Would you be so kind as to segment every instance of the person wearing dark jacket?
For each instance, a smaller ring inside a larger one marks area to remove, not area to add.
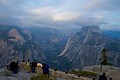
[[[99,78],[99,80],[107,80],[106,74],[104,72],[103,75],[102,74]]]
[[[36,62],[32,62],[31,66],[32,72],[33,73],[35,73],[36,68],[37,64]]]
[[[10,69],[14,74],[14,71],[15,61],[12,61],[10,64]]]
[[[48,75],[49,77],[49,66],[46,64],[44,63],[42,64],[43,68],[42,66],[43,72],[44,75]]]
[[[17,74],[18,72],[18,61],[14,62],[16,61],[12,61],[10,64],[10,69],[12,72],[13,73]]]
[[[14,67],[14,73],[17,74],[18,72],[18,61],[16,61]]]

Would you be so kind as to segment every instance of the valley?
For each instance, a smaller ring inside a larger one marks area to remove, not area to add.
[[[104,47],[105,48],[108,50],[108,59],[111,64],[112,62],[114,66],[120,66],[119,59],[120,61],[120,53],[119,55],[120,49],[119,34],[118,32],[120,31],[116,31],[116,34],[110,35],[110,31],[100,30],[101,29],[97,26],[92,26],[84,27],[78,30],[68,31],[63,31],[55,29],[49,28],[22,28],[15,26],[2,26],[1,24],[0,31],[1,29],[0,35],[1,45],[0,52],[1,58],[0,58],[2,62],[1,63],[1,67],[4,66],[10,62],[10,60],[16,59],[20,61],[24,60],[31,59],[31,61],[43,62],[47,63],[50,67],[54,69],[58,69],[63,71],[67,71],[71,69],[81,69],[86,66],[89,66],[101,64],[99,59],[101,55],[101,51]],[[115,35],[116,37],[116,39],[112,37]],[[2,60],[5,58],[7,58],[7,60]],[[4,54],[5,52],[5,56]]]

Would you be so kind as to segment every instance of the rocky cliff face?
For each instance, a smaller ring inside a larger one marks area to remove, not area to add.
[[[29,33],[18,27],[8,26],[7,26],[0,25],[0,67],[5,66],[7,64],[13,59],[20,60],[18,61],[30,59],[32,60],[43,61],[45,60],[45,56],[41,53],[41,50],[38,45],[34,42],[32,40],[31,34],[27,34]]]
[[[25,41],[24,39],[15,28],[14,28],[10,30],[8,34],[10,38],[11,37],[15,37],[11,39],[8,39],[13,42],[20,42],[21,44],[26,42]]]
[[[86,26],[88,27],[83,27],[80,32],[78,32],[74,35],[69,38],[65,48],[63,52],[59,55],[64,56],[72,63],[72,68],[81,68],[85,66],[87,66],[99,64],[99,60],[101,55],[101,51],[104,47],[105,48],[108,50],[108,54],[109,58],[108,57],[109,63],[110,61],[113,65],[118,66],[120,66],[120,61],[119,63],[120,57],[120,41],[114,40],[101,34],[100,28],[96,26]]]

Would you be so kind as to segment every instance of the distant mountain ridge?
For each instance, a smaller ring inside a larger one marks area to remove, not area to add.
[[[108,54],[109,58],[108,58],[111,63],[116,66],[120,66],[120,61],[119,63],[120,57],[120,41],[116,40],[113,39],[107,36],[104,36],[101,32],[100,28],[97,26],[86,26],[88,27],[83,27],[79,33],[78,31],[75,35],[71,36],[66,45],[65,50],[59,55],[66,57],[72,64],[72,68],[78,68],[76,69],[83,68],[85,66],[87,66],[99,64],[100,60],[99,60],[101,55],[101,51],[104,47],[105,48],[108,50]]]
[[[69,31],[63,31],[63,32],[55,29],[47,28],[30,28],[26,30],[26,29],[15,26],[10,26],[0,25],[0,62],[1,62],[0,66],[3,66],[10,62],[13,59],[18,59],[19,61],[24,60],[30,59],[35,61],[46,62],[53,68],[56,68],[62,70],[68,70],[72,68],[81,68],[85,66],[89,66],[97,64],[99,64],[99,59],[101,52],[100,54],[101,49],[106,48],[107,48],[109,52],[108,51],[109,61],[112,63],[116,66],[120,66],[120,61],[119,63],[120,57],[120,46],[119,35],[119,31],[113,31],[113,32],[106,30],[100,30],[99,26],[85,26],[81,29],[73,30],[72,32],[68,30]],[[6,60],[3,59],[7,58],[6,59]],[[115,39],[114,37],[115,34]]]
[[[26,31],[18,27],[14,26],[6,26],[0,25],[0,67],[4,66],[10,62],[11,62],[11,60],[15,59],[20,61],[29,59],[39,61],[44,61],[46,59],[44,55],[43,56],[43,52],[42,54],[38,45],[32,41],[32,37],[31,34],[30,34]]]
[[[120,40],[120,31],[114,30],[102,30],[102,34],[106,36],[108,36],[114,39]]]

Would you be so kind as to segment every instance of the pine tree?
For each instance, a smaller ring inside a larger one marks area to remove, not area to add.
[[[105,48],[101,51],[102,55],[100,59],[101,60],[100,65],[101,65],[100,72],[102,69],[102,65],[112,65],[108,62],[107,58],[108,60],[107,51]]]

